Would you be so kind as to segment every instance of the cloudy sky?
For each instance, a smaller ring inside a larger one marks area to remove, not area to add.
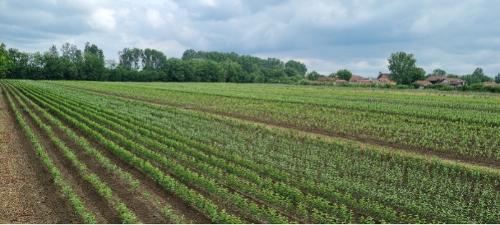
[[[349,68],[356,74],[374,76],[380,71],[386,71],[387,57],[394,51],[407,51],[415,54],[418,64],[429,72],[436,68],[442,68],[449,72],[458,74],[469,73],[476,67],[481,67],[491,76],[500,73],[500,0],[459,1],[453,0],[397,0],[392,1],[380,0],[313,1],[273,0],[186,0],[179,1],[127,0],[70,0],[66,1],[52,0],[0,0],[0,41],[12,47],[27,51],[45,51],[53,44],[60,45],[67,41],[82,47],[86,41],[96,44],[103,49],[107,58],[116,60],[119,50],[125,47],[155,48],[161,50],[169,57],[180,57],[185,49],[224,51],[231,51],[263,57],[275,57],[285,60],[294,59],[304,62],[312,70],[327,74],[342,68]]]

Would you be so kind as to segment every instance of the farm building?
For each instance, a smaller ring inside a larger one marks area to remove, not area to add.
[[[377,78],[377,82],[379,83],[386,84],[395,84],[396,82],[390,79],[391,74],[389,73],[383,73],[379,72],[379,74]]]
[[[369,81],[369,79],[358,75],[352,75],[350,79],[349,78],[349,82],[354,83],[362,83],[366,81]]]
[[[426,80],[417,80],[419,81],[415,81],[414,83],[421,87],[427,87],[432,85],[432,83],[430,81]]]
[[[423,80],[416,81],[415,84],[417,84],[422,87],[425,87],[437,84],[447,85],[456,87],[460,87],[464,85],[465,85],[465,81],[461,79],[455,78],[449,78],[445,76],[441,76],[433,75],[431,77],[430,75],[427,79]]]
[[[446,84],[451,86],[460,87],[464,85],[465,85],[465,81],[461,79],[455,78],[447,78],[440,83],[441,84]]]
[[[431,75],[433,76],[429,76],[426,80],[430,82],[432,84],[438,84],[446,80],[447,79],[449,79],[445,76]]]

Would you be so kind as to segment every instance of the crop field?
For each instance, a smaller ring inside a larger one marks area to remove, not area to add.
[[[500,95],[473,93],[448,93],[417,90],[395,90],[267,84],[101,82],[0,80],[2,110],[14,120],[26,145],[26,153],[35,156],[32,162],[43,168],[40,174],[57,194],[50,204],[69,210],[50,214],[54,217],[66,215],[55,222],[108,223],[500,223]]]

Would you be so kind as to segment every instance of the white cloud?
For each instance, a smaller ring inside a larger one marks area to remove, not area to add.
[[[116,21],[114,15],[114,11],[110,9],[106,9],[100,8],[102,9],[98,9],[94,12],[92,14],[90,17],[88,22],[91,27],[97,30],[104,31],[112,31],[115,29],[116,25]]]
[[[415,54],[418,64],[429,71],[437,67],[456,73],[467,73],[480,65],[489,75],[500,72],[500,30],[496,28],[500,22],[500,15],[496,12],[500,5],[498,1],[465,0],[458,2],[451,0],[430,1],[426,0],[393,1],[385,0],[213,0],[184,0],[180,1],[130,0],[115,1],[111,0],[75,0],[71,1],[37,0],[28,1],[0,0],[0,39],[9,46],[31,51],[35,50],[44,51],[52,44],[61,44],[67,40],[82,46],[87,40],[104,49],[107,58],[116,58],[118,51],[125,47],[149,47],[161,49],[170,57],[179,57],[184,49],[191,48],[198,50],[233,51],[238,53],[285,59],[297,59],[305,62],[309,69],[326,74],[342,68],[352,69],[353,73],[370,76],[386,69],[386,60],[390,53],[397,51],[408,51]]]

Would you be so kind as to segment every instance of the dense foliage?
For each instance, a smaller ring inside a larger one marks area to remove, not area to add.
[[[352,72],[346,69],[340,69],[342,70],[338,70],[335,74],[335,78],[336,76],[339,80],[340,79],[344,80],[349,81],[352,76]]]
[[[65,42],[59,50],[56,46],[51,46],[47,52],[26,53],[12,48],[7,50],[3,43],[0,48],[0,77],[4,76],[15,79],[82,80],[117,81],[172,81],[219,82],[238,82],[242,83],[255,82],[272,82],[276,83],[283,82],[287,83],[296,82],[304,78],[307,68],[303,63],[291,59],[285,63],[278,59],[274,58],[263,59],[246,55],[239,55],[235,53],[207,52],[190,50],[186,50],[181,59],[169,58],[160,51],[153,49],[125,48],[119,52],[119,63],[110,60],[106,61],[102,50],[93,44],[86,43],[83,52],[74,45]]]
[[[395,81],[399,84],[407,84],[405,85],[411,84],[416,81],[423,79],[425,75],[425,71],[421,68],[416,66],[416,60],[413,55],[414,54],[410,54],[403,52],[397,52],[392,54],[388,60],[389,64],[388,68],[391,72],[391,79]]]

